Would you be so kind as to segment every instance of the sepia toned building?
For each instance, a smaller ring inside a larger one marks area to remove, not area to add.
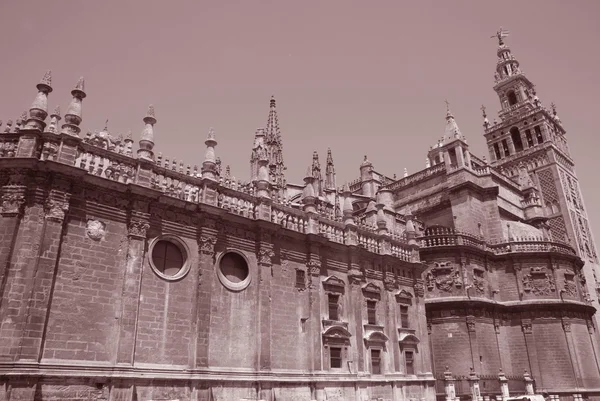
[[[495,87],[502,106],[498,121],[489,122],[484,108],[484,133],[490,152],[489,161],[473,155],[448,105],[444,135],[428,152],[426,169],[399,179],[379,173],[365,155],[356,180],[342,186],[337,183],[332,151],[328,152],[323,170],[316,151],[301,183],[288,182],[275,99],[271,99],[266,127],[257,130],[250,150],[250,182],[238,181],[220,160],[215,132],[210,129],[201,167],[166,159],[154,148],[156,116],[150,105],[136,151],[132,135],[115,135],[106,128],[83,134],[81,112],[86,95],[83,78],[77,83],[64,118],[58,107],[48,116],[48,96],[52,91],[50,72],[43,77],[30,110],[0,129],[0,400],[271,400],[445,400],[447,395],[485,397],[524,393],[532,388],[568,400],[600,398],[600,366],[598,360],[596,251],[563,127],[554,107],[546,110],[500,33]]]

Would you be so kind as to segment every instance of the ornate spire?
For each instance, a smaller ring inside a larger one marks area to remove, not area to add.
[[[325,190],[334,190],[336,187],[335,172],[334,161],[333,163],[332,153],[330,148],[328,148],[327,155],[326,167]]]
[[[263,127],[256,130],[252,151],[250,159],[251,177],[251,181],[255,181],[258,176],[260,151],[261,152],[266,150],[265,143],[265,133]]]
[[[485,129],[488,129],[490,125],[490,123],[487,117],[486,110],[486,108],[483,104],[481,107],[483,118],[484,120],[483,125]]]
[[[54,133],[58,133],[58,123],[61,119],[60,106],[57,105],[54,110],[50,116],[51,117],[50,124],[48,128],[48,131]]]
[[[446,126],[444,136],[444,142],[449,142],[455,139],[462,139],[463,137],[453,115],[450,109],[448,100],[446,103],[447,108],[446,119]]]
[[[38,92],[33,102],[29,111],[29,120],[26,116],[22,123],[25,129],[30,129],[43,131],[46,126],[45,121],[48,114],[47,109],[48,94],[52,92],[51,81],[51,71],[47,71],[37,86]]]
[[[67,109],[65,116],[65,122],[62,127],[62,133],[70,135],[77,136],[81,130],[79,126],[82,120],[82,100],[86,97],[86,93],[84,91],[84,78],[81,76],[75,87],[71,92],[73,97]]]
[[[313,183],[315,187],[315,192],[316,196],[322,195],[322,177],[319,158],[317,151],[313,151],[313,157],[311,169],[311,173],[313,178]]]
[[[215,133],[212,127],[209,130],[208,136],[205,142],[206,148],[204,161],[202,165],[201,173],[203,178],[208,178],[214,180],[216,180],[218,174],[217,167],[217,160],[215,154],[215,149],[217,142],[215,139]]]
[[[154,155],[153,151],[154,143],[154,132],[153,127],[157,121],[155,117],[155,111],[153,105],[149,105],[146,116],[142,119],[145,124],[145,127],[141,134],[139,144],[139,148],[137,152],[139,158],[150,160],[154,160]]]
[[[499,45],[497,52],[498,59],[495,76],[495,82],[498,83],[508,78],[522,73],[519,67],[519,63],[511,53],[510,49],[504,42],[504,38],[508,36],[509,32],[501,28],[492,38],[497,37]]]
[[[282,140],[279,127],[276,106],[276,102],[274,96],[272,96],[270,102],[270,108],[265,133],[265,137],[264,141],[267,149],[268,161],[268,166],[270,170],[274,184],[281,189],[286,186],[286,182],[284,174],[285,168],[283,160],[283,149]]]

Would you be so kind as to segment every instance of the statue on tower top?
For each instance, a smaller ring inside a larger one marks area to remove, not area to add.
[[[503,39],[508,36],[509,36],[509,31],[505,30],[501,27],[500,28],[496,33],[495,35],[491,36],[491,38],[497,37],[499,44],[499,46],[503,46],[504,45],[504,41]]]

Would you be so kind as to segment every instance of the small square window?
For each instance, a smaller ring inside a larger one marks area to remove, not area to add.
[[[330,347],[330,367],[333,368],[338,369],[342,368],[342,352],[341,348],[336,347],[332,347],[331,349]]]
[[[381,374],[381,352],[382,351],[373,349],[372,351],[371,349],[371,373],[374,374]]]
[[[408,328],[410,327],[408,306],[405,306],[401,305],[400,308],[401,328]]]
[[[367,301],[367,312],[368,324],[376,325],[376,301]]]
[[[339,295],[329,294],[328,297],[328,306],[329,320],[338,321],[339,319]]]

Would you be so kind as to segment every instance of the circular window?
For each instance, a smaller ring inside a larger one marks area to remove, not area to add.
[[[185,275],[190,269],[190,263],[188,259],[189,253],[185,244],[175,236],[162,236],[156,238],[150,243],[149,252],[149,256],[150,264],[155,273],[164,279],[173,280],[179,279]]]
[[[217,274],[222,284],[227,288],[233,291],[240,291],[246,288],[250,284],[251,278],[248,263],[245,257],[240,253],[228,251],[222,254],[217,262]]]

